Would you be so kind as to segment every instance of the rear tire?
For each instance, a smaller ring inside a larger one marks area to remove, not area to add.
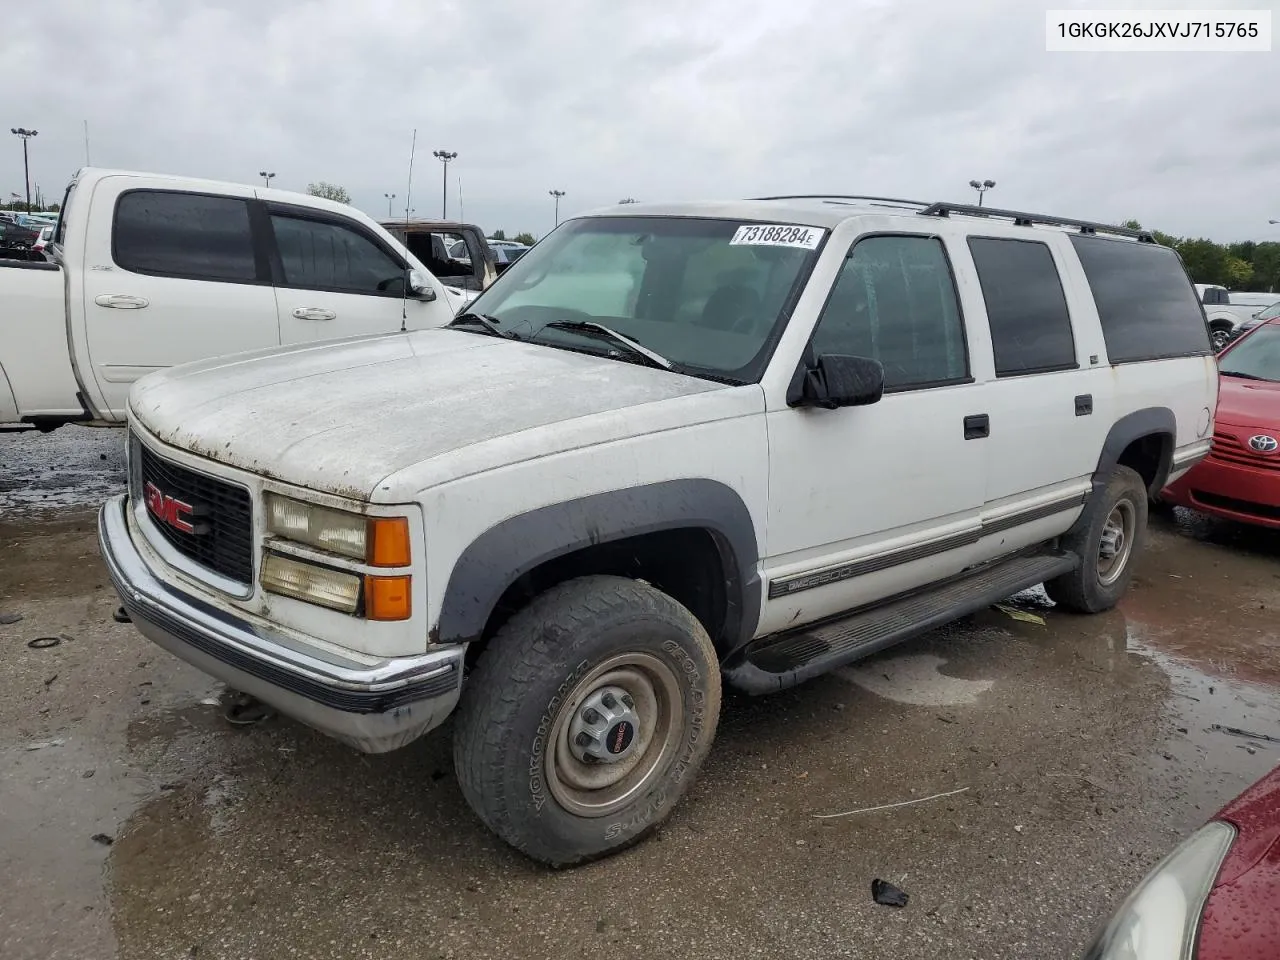
[[[1128,466],[1116,466],[1101,496],[1094,499],[1087,509],[1087,520],[1078,531],[1064,538],[1062,545],[1082,558],[1077,569],[1045,583],[1046,592],[1054,602],[1072,611],[1083,613],[1097,613],[1113,608],[1130,584],[1137,556],[1145,545],[1148,514],[1148,490],[1140,475]]]
[[[648,585],[620,577],[590,576],[555,585],[510,619],[493,638],[464,686],[454,741],[455,770],[465,798],[482,821],[502,839],[531,858],[556,868],[605,857],[637,842],[663,822],[696,775],[715,736],[721,697],[719,665],[711,640],[698,620],[674,599]]]

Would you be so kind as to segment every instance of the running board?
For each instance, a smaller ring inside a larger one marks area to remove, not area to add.
[[[982,609],[1017,592],[1077,569],[1079,557],[1065,553],[1035,553],[985,565],[933,586],[801,630],[764,637],[750,643],[722,669],[728,685],[750,694],[769,693],[790,687]]]

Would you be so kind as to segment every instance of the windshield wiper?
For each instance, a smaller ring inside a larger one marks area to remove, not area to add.
[[[592,321],[557,320],[546,323],[543,328],[566,330],[611,341],[623,347],[635,356],[642,358],[650,365],[669,371],[676,369],[673,362],[630,338],[602,324]]]
[[[1231,377],[1257,381],[1274,382],[1269,378],[1241,372],[1220,371],[1220,375]]]
[[[488,315],[472,312],[465,312],[455,317],[446,327],[458,327],[472,325],[480,327],[489,334],[508,339],[520,339],[514,331],[504,330],[499,326],[496,319]]]

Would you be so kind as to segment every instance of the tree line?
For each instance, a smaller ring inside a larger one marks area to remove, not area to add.
[[[1280,285],[1280,242],[1266,241],[1262,242],[1246,241],[1222,244],[1203,238],[1181,238],[1152,229],[1151,234],[1157,243],[1171,247],[1178,252],[1194,282],[1219,285],[1230,290],[1260,292],[1275,292]],[[1144,229],[1137,220],[1129,220],[1122,225],[1132,229]]]

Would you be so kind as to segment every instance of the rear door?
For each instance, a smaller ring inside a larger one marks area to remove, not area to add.
[[[252,189],[229,185],[218,194],[175,189],[173,180],[132,177],[104,177],[94,189],[89,212],[83,264],[83,318],[91,373],[107,409],[118,415],[124,411],[130,385],[141,376],[172,365],[277,344],[276,303],[264,254],[254,243],[251,208]]]
[[[990,426],[980,559],[994,557],[1040,542],[1065,530],[1080,512],[1112,417],[1113,388],[1108,370],[1100,362],[1101,344],[1090,338],[1095,325],[1072,320],[1093,314],[1084,284],[1062,280],[1073,260],[1061,234],[1046,231],[1040,239],[969,235],[955,257],[975,272],[990,331],[995,374],[986,387]]]
[[[404,296],[409,263],[376,234],[358,221],[325,211],[270,202],[265,209],[273,241],[270,253],[276,284],[276,298],[282,343],[289,344],[397,331],[403,328],[411,330],[441,325],[452,318],[445,291],[438,289],[435,302]]]

